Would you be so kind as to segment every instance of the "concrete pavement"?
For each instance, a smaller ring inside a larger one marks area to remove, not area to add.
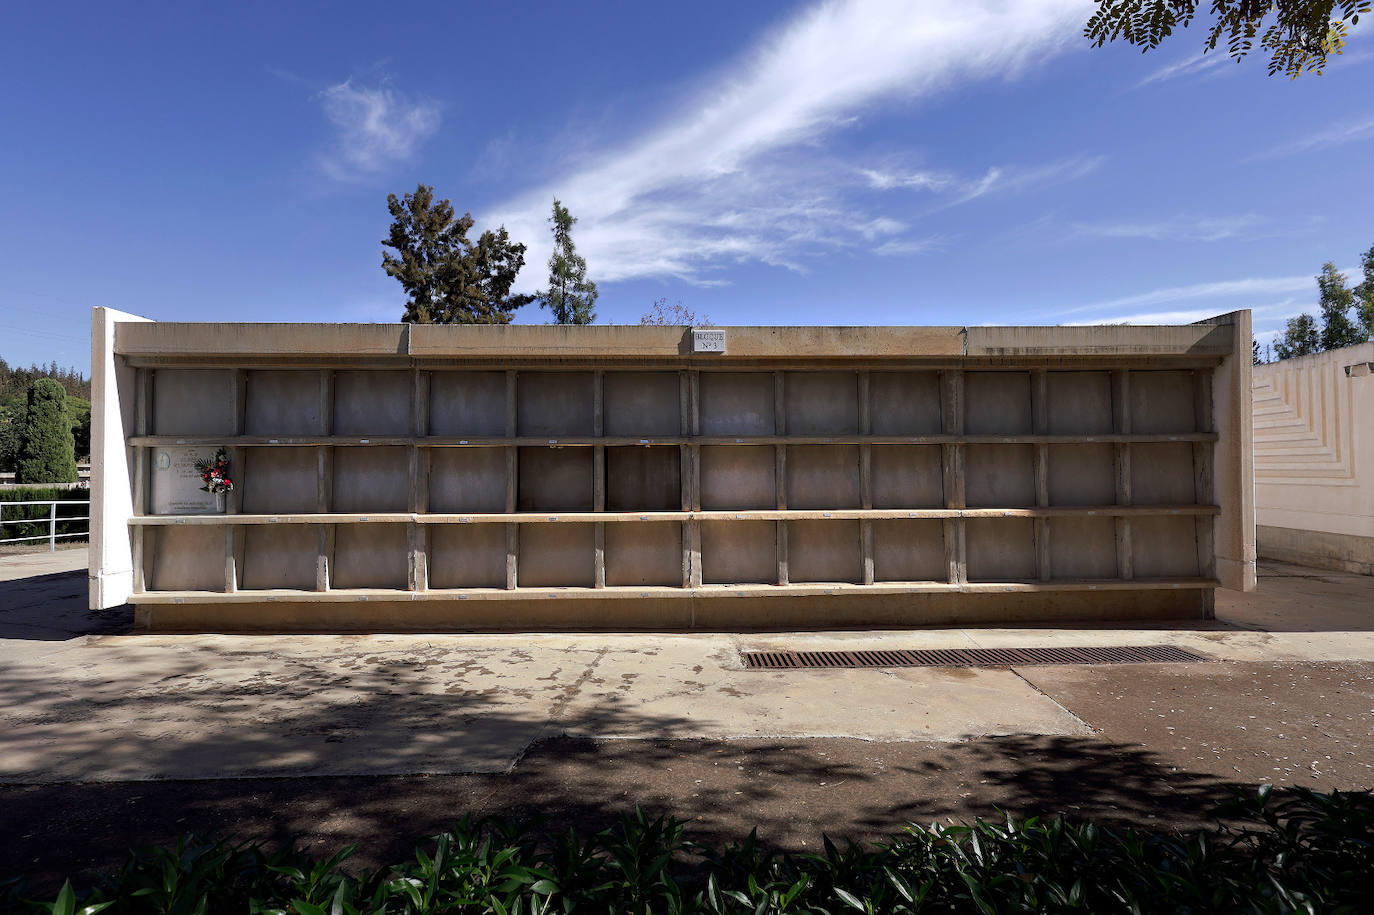
[[[1260,592],[1248,596],[1219,591],[1218,621],[1191,628],[970,629],[747,635],[130,635],[128,611],[88,613],[82,551],[0,558],[0,780],[17,783],[279,776],[504,773],[538,740],[559,736],[638,740],[855,738],[873,742],[958,741],[1003,735],[1087,738],[1111,726],[1113,703],[1096,701],[1094,687],[1152,677],[1190,677],[1198,690],[1233,667],[1212,664],[996,670],[746,671],[738,655],[744,649],[1065,645],[1171,643],[1234,664],[1352,663],[1356,685],[1364,662],[1374,661],[1374,579],[1280,566],[1266,567]],[[1347,723],[1355,729],[1374,723],[1372,700]]]

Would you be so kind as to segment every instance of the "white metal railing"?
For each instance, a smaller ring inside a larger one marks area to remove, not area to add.
[[[55,551],[57,539],[89,536],[89,516],[58,516],[57,505],[83,505],[89,508],[90,502],[83,500],[37,500],[30,501],[0,502],[0,513],[8,506],[24,506],[45,505],[49,506],[48,519],[38,518],[0,519],[0,529],[5,525],[24,524],[41,524],[47,521],[49,533],[41,535],[6,539],[0,539],[0,544],[6,544],[48,539],[50,552]],[[73,522],[75,521],[87,521],[87,530],[57,534],[58,522]]]

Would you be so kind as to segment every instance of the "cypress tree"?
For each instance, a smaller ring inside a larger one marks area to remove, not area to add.
[[[553,214],[549,221],[553,227],[554,249],[549,261],[549,289],[539,294],[540,304],[551,311],[556,324],[586,325],[592,323],[596,316],[593,306],[598,296],[596,283],[586,279],[587,265],[585,258],[577,254],[571,235],[571,228],[578,220],[555,198],[553,202]]]
[[[78,480],[71,423],[66,406],[66,394],[61,384],[49,378],[35,380],[27,391],[27,407],[21,428],[16,480],[21,483],[70,483]]]

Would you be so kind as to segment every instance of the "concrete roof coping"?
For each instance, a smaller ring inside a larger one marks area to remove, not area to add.
[[[564,326],[554,325],[416,325],[396,324],[121,322],[116,326],[115,351],[123,355],[187,357],[278,356],[387,356],[483,358],[518,356],[522,358],[668,358],[692,355],[692,328],[619,325]],[[1195,324],[1176,326],[1037,326],[1015,327],[896,326],[731,326],[712,328],[726,332],[726,357],[793,359],[802,358],[839,359],[972,356],[1173,355],[1223,355],[1234,351],[1234,327],[1228,324]]]

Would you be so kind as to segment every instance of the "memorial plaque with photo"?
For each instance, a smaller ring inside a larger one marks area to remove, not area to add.
[[[173,447],[154,450],[151,492],[153,514],[215,514],[219,512],[215,495],[200,488],[205,484],[196,468],[197,461],[213,459],[217,449],[212,447]]]

